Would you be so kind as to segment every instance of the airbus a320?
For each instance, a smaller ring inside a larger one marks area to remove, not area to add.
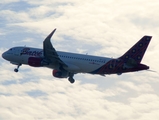
[[[55,49],[52,45],[50,40],[51,40],[52,35],[55,33],[56,29],[54,29],[46,38],[43,42],[43,49],[27,47],[15,47],[11,48],[2,54],[2,56],[5,60],[10,61],[10,63],[17,65],[17,68],[14,69],[15,72],[18,72],[19,68],[22,64],[29,65],[33,67],[45,67],[53,69],[52,73],[54,77],[61,78],[68,78],[71,84],[75,82],[74,78],[73,78],[75,74],[80,73],[98,74],[104,76],[107,74],[115,74],[120,75],[123,73],[145,70],[149,69],[149,66],[146,65],[141,63],[142,59],[147,48],[152,37],[150,36],[144,36],[133,46],[125,53],[121,56],[117,58],[113,58],[96,56],[80,54],[67,52],[57,51]]]

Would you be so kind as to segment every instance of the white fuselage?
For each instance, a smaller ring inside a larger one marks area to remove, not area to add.
[[[77,70],[76,68],[74,72],[73,70],[70,72],[79,73],[89,73],[99,68],[105,64],[109,61],[111,60],[111,58],[101,57],[88,55],[72,53],[57,51],[57,53],[60,59],[67,65],[72,66],[78,68]],[[26,47],[14,47],[5,52],[2,56],[7,60],[14,64],[24,64],[28,65],[28,58],[31,57],[37,57],[42,58],[44,57],[43,53],[43,49],[34,48]],[[53,69],[57,69],[58,65],[57,66],[55,65],[49,64],[51,65],[46,65],[43,67],[47,67]]]

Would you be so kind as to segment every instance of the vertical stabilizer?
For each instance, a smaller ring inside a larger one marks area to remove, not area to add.
[[[118,59],[121,59],[125,62],[123,63],[127,63],[127,65],[133,66],[140,63],[148,46],[150,41],[152,37],[153,36],[144,36],[133,46],[123,55]]]

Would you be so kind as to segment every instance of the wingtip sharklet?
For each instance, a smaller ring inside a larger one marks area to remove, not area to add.
[[[51,39],[52,36],[56,30],[56,28],[46,37],[45,41],[47,39]]]

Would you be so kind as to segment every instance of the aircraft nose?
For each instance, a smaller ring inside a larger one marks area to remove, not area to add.
[[[2,56],[5,60],[5,53],[3,53]]]
[[[2,55],[2,56],[5,60],[7,56],[6,57],[6,53],[5,51]]]

